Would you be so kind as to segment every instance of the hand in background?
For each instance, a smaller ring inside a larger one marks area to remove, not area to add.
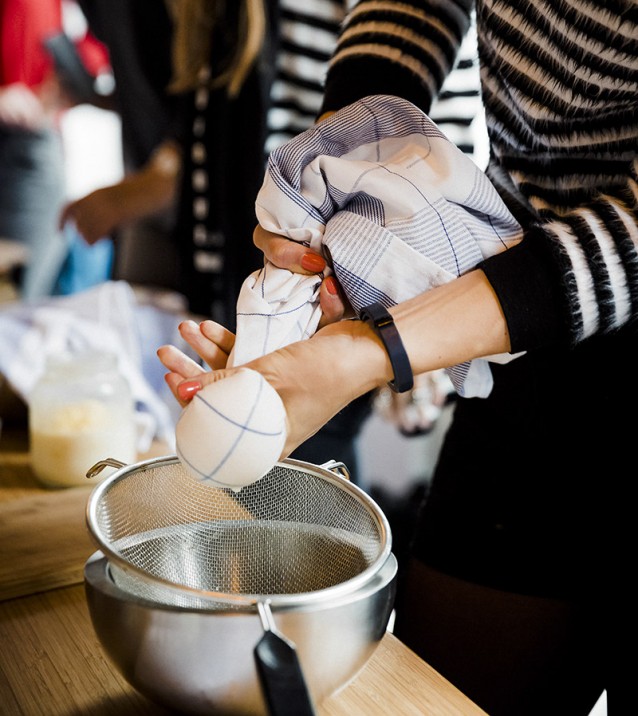
[[[37,131],[45,126],[47,122],[45,109],[41,100],[29,87],[21,83],[14,83],[0,87],[0,124],[10,127],[22,129],[26,131]]]
[[[133,221],[159,213],[172,206],[175,201],[179,184],[179,175],[181,168],[181,150],[177,144],[171,140],[166,140],[156,150],[146,165],[140,170],[131,174],[116,184],[98,189],[83,197],[68,204],[63,210],[60,217],[60,228],[68,221],[73,221],[78,232],[88,244],[92,244],[103,237],[111,235],[119,227]]]
[[[89,244],[93,244],[105,236],[110,236],[120,223],[122,219],[121,212],[122,205],[118,198],[123,198],[117,186],[100,188],[82,198],[67,204],[62,211],[60,218],[60,229],[66,222],[73,222],[79,235]]]

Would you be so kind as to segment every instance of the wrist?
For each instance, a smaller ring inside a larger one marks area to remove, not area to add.
[[[414,383],[412,368],[402,340],[391,314],[380,303],[376,302],[362,308],[360,315],[360,319],[369,325],[381,341],[386,352],[392,368],[393,378],[387,383],[394,392],[401,393],[410,390]]]
[[[310,342],[315,344],[327,342],[325,355],[330,357],[329,361],[335,368],[332,372],[340,390],[349,394],[343,398],[348,402],[368,392],[386,385],[394,376],[392,366],[382,341],[372,328],[366,323],[356,318],[339,320],[324,327],[311,338]]]

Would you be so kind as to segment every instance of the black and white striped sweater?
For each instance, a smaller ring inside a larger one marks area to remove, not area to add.
[[[483,98],[491,147],[488,174],[524,227],[525,239],[520,245],[482,264],[499,298],[508,321],[513,351],[529,349],[559,340],[575,344],[592,335],[610,332],[636,318],[638,311],[638,2],[618,0],[602,3],[585,0],[528,0],[515,2],[477,0],[476,15]],[[360,0],[345,22],[328,74],[323,111],[340,107],[368,94],[388,93],[403,96],[427,112],[454,60],[475,3],[464,0]]]

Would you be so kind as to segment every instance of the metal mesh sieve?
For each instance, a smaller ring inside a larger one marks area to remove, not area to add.
[[[389,524],[380,509],[363,491],[329,469],[293,460],[284,460],[258,481],[236,492],[199,483],[186,472],[176,457],[158,458],[120,469],[93,489],[87,507],[87,524],[93,537],[110,562],[112,578],[123,589],[150,602],[203,609],[252,607],[266,596],[272,605],[301,604],[355,590],[384,564],[391,550]],[[88,473],[94,474],[100,463]]]

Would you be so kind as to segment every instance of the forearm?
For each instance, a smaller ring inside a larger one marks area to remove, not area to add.
[[[407,351],[414,374],[451,366],[478,358],[510,351],[510,341],[506,323],[499,303],[490,284],[482,271],[476,269],[448,283],[390,309]]]
[[[379,337],[367,323],[356,320],[343,320],[327,325],[307,340],[299,341],[252,361],[249,365],[262,373],[284,401],[289,418],[286,452],[287,455],[354,399],[391,381],[394,377],[389,357]],[[407,352],[414,375],[451,366],[463,361],[509,351],[509,339],[504,317],[490,285],[482,271],[476,270],[390,309]]]
[[[482,271],[476,270],[389,309],[405,347],[414,375],[451,366],[473,359],[510,351],[509,333],[501,308],[492,288]],[[326,351],[322,363],[336,366],[334,373],[335,386],[341,384],[347,402],[368,391],[381,386],[393,379],[393,372],[387,352],[375,332],[365,323],[358,321],[342,321],[326,327],[312,337],[308,342],[321,352]]]
[[[446,368],[472,359],[510,351],[509,337],[504,317],[493,290],[482,271],[472,271],[455,280],[419,295],[390,309],[415,375],[440,368]],[[381,342],[367,325],[359,323],[360,338],[364,339],[356,350],[366,353],[353,361],[359,366],[369,366],[371,374],[362,376],[362,392],[381,385],[393,379],[392,366]],[[370,346],[371,338],[375,348]]]
[[[341,320],[324,327],[307,340],[301,340],[252,360],[245,365],[259,371],[277,391],[284,402],[288,417],[288,436],[283,456],[287,455],[354,399],[392,380],[394,376],[388,355],[380,339],[367,323],[357,320]],[[509,351],[509,339],[504,317],[490,285],[482,271],[476,270],[390,309],[408,354],[414,375],[468,360]],[[169,372],[167,382],[182,405],[204,385],[224,377],[225,372],[239,370],[241,366],[220,371],[219,355],[228,355],[232,347],[232,335],[209,320],[197,326],[188,322],[179,326],[183,338],[216,370],[204,373],[183,354],[170,346],[159,350],[158,355]]]
[[[365,96],[375,94],[389,94],[403,97],[427,112],[452,67],[463,37],[469,26],[472,2],[468,0],[446,3],[433,2],[429,0],[395,1],[360,0],[346,18],[326,79],[322,112],[338,109]]]
[[[181,169],[181,153],[178,145],[172,142],[164,142],[156,151],[142,170],[126,178],[119,184],[112,188],[114,200],[120,205],[122,223],[141,218],[155,213],[159,213],[171,207],[176,200]]]

